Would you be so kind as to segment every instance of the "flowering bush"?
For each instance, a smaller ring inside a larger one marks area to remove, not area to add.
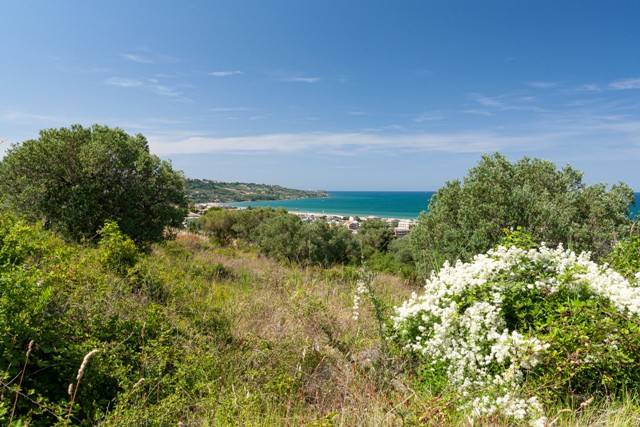
[[[446,377],[463,398],[462,409],[469,410],[473,416],[503,416],[517,422],[528,422],[533,425],[545,425],[542,403],[554,399],[584,399],[594,394],[612,394],[640,384],[640,288],[614,271],[591,261],[588,252],[578,255],[561,247],[553,249],[544,246],[539,248],[525,249],[500,246],[476,257],[469,263],[446,264],[428,280],[421,295],[414,295],[397,309],[393,321],[394,334],[401,344],[424,360],[427,372]]]

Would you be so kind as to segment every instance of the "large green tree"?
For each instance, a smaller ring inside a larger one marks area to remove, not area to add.
[[[422,214],[411,235],[414,257],[423,272],[439,267],[444,260],[469,259],[475,254],[484,252],[499,242],[505,229],[523,228],[537,240],[552,245],[562,243],[577,251],[591,251],[597,258],[607,254],[615,243],[628,232],[630,225],[629,208],[633,200],[633,191],[622,183],[609,188],[602,184],[588,186],[584,183],[580,172],[568,166],[560,170],[551,162],[538,159],[525,158],[513,163],[499,153],[491,156],[484,156],[477,166],[471,169],[463,181],[450,181],[434,195],[429,204],[428,212]]]
[[[10,148],[0,164],[0,190],[6,204],[32,219],[43,220],[45,224],[74,239],[93,239],[106,220],[116,221],[123,232],[130,236],[138,243],[162,239],[164,227],[180,225],[186,213],[187,201],[185,196],[184,177],[173,169],[169,163],[150,153],[147,141],[141,134],[132,136],[120,129],[96,125],[90,128],[74,125],[69,128],[51,129],[41,131],[38,139],[25,141]]]

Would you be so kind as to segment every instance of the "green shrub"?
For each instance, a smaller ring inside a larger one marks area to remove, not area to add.
[[[127,236],[122,233],[118,225],[115,221],[107,221],[104,225],[98,232],[100,239],[98,245],[100,252],[100,257],[102,264],[111,269],[120,273],[126,273],[127,270],[135,265],[138,257],[138,250],[134,242]]]
[[[219,208],[211,208],[198,220],[199,228],[214,239],[218,243],[224,245],[229,244],[235,237],[235,233],[232,228],[236,222],[236,213],[230,210]]]
[[[192,266],[193,272],[196,276],[201,277],[208,281],[212,281],[227,280],[235,277],[234,273],[229,269],[222,264],[215,262],[204,264],[196,263]]]
[[[256,231],[258,248],[264,255],[278,259],[293,261],[301,261],[300,249],[301,245],[301,231],[303,224],[299,217],[287,214],[271,218],[260,224]]]
[[[525,250],[538,248],[539,245],[536,243],[532,235],[526,231],[522,227],[518,227],[514,230],[503,229],[504,235],[500,242],[500,246],[509,247],[514,246],[521,249],[525,249]]]
[[[527,419],[538,424],[544,423],[543,403],[552,404],[567,400],[580,402],[592,396],[617,397],[640,386],[640,290],[615,271],[592,262],[586,254],[579,256],[560,247],[554,250],[543,246],[537,249],[506,248],[501,246],[466,263],[458,262],[454,267],[447,263],[427,281],[423,295],[413,297],[397,309],[393,326],[399,343],[421,360],[430,381],[447,378],[461,396],[461,408],[477,417],[500,415],[517,422]],[[530,245],[530,239],[519,230],[506,238]]]
[[[360,228],[358,229],[357,240],[360,242],[364,256],[367,257],[376,252],[386,252],[393,238],[393,231],[390,224],[380,219],[369,219],[362,222]]]
[[[449,182],[430,199],[428,212],[422,214],[410,234],[412,239],[416,263],[422,273],[427,273],[438,268],[446,260],[453,262],[458,259],[469,261],[475,254],[484,252],[498,244],[502,237],[502,230],[521,227],[529,232],[536,241],[553,245],[562,244],[576,251],[590,251],[597,260],[609,253],[615,242],[628,234],[631,223],[628,210],[634,199],[633,192],[628,186],[621,184],[609,188],[601,184],[588,186],[583,183],[582,173],[568,166],[558,170],[552,162],[536,159],[525,158],[513,163],[500,154],[483,157],[479,164],[470,170],[464,180]]]
[[[9,424],[41,426],[74,424],[94,425],[103,420],[105,412],[126,404],[136,407],[129,399],[140,392],[145,402],[138,415],[155,412],[158,422],[166,418],[161,412],[170,407],[176,409],[174,421],[188,403],[188,395],[175,390],[195,390],[208,354],[216,351],[216,345],[229,342],[227,322],[219,312],[197,313],[182,308],[177,314],[164,280],[184,277],[178,267],[178,276],[169,276],[162,265],[164,258],[137,253],[132,241],[122,234],[113,222],[104,226],[99,247],[83,246],[64,242],[49,232],[4,213],[0,217],[0,317],[0,426]],[[84,357],[93,350],[99,350],[87,363],[81,382],[75,380]],[[181,252],[165,260],[170,265],[180,265]],[[68,395],[69,383],[76,383],[75,393]]]
[[[48,226],[75,240],[92,239],[107,220],[116,220],[123,231],[138,243],[162,240],[165,227],[180,226],[186,213],[187,203],[183,176],[172,169],[171,164],[150,153],[146,138],[140,134],[132,136],[120,129],[97,125],[87,128],[77,125],[67,128],[41,130],[38,139],[11,146],[0,162],[0,192],[6,204],[31,220],[42,221]]]
[[[640,273],[640,236],[633,236],[619,242],[614,248],[611,253],[607,256],[606,260],[610,265],[610,266],[630,280],[639,280],[637,275]]]

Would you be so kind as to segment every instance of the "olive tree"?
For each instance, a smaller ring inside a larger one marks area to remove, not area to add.
[[[42,130],[38,138],[12,146],[0,163],[0,190],[5,204],[33,220],[40,220],[73,240],[93,239],[106,220],[116,221],[121,230],[139,243],[162,239],[164,227],[180,225],[186,213],[187,202],[183,176],[172,169],[171,164],[150,153],[146,138],[140,134],[132,136],[120,129],[97,125],[89,128],[75,125],[68,128]]]
[[[412,246],[416,262],[424,273],[438,267],[443,261],[468,260],[475,254],[485,252],[499,242],[505,229],[516,229],[520,227],[531,234],[535,240],[552,245],[561,243],[577,251],[591,251],[596,258],[602,257],[609,252],[614,244],[627,233],[631,223],[629,209],[634,197],[631,189],[623,183],[609,188],[603,184],[587,185],[583,182],[582,173],[569,166],[559,169],[551,162],[538,159],[525,158],[513,163],[500,154],[484,155],[479,164],[470,170],[464,179],[447,182],[430,200],[428,212],[422,214],[411,234]]]

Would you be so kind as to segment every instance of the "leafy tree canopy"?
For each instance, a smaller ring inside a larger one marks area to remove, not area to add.
[[[165,226],[178,226],[186,214],[187,201],[185,195],[183,176],[172,169],[171,164],[150,153],[146,138],[140,134],[132,136],[120,129],[97,125],[90,128],[74,125],[68,128],[42,130],[38,139],[26,141],[11,148],[0,164],[0,187],[5,203],[27,217],[40,220],[70,238],[78,240],[95,238],[98,230],[108,220],[116,221],[122,231],[139,243],[161,240]]]
[[[385,252],[393,239],[394,235],[391,226],[381,219],[367,219],[369,220],[363,221],[358,231],[358,239],[361,243],[366,256],[369,255],[373,252]]]
[[[411,234],[414,255],[419,266],[424,272],[437,268],[444,260],[469,259],[475,254],[484,252],[498,243],[503,236],[503,229],[517,230],[518,226],[532,234],[534,239],[552,245],[562,243],[577,251],[591,251],[596,258],[606,255],[617,241],[628,233],[630,225],[629,208],[633,200],[633,191],[624,184],[615,185],[609,189],[604,184],[584,185],[581,172],[567,166],[560,170],[551,162],[538,159],[525,158],[513,163],[499,153],[491,156],[484,156],[477,166],[471,169],[463,181],[450,181],[434,195],[430,202],[428,212],[421,215],[417,225]]]

